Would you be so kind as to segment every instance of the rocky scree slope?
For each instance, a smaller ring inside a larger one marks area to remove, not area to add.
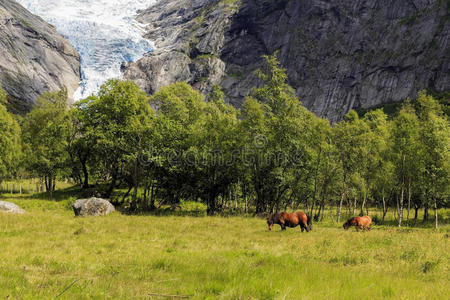
[[[441,91],[450,90],[450,0],[237,0],[160,0],[156,4],[140,13],[137,20],[148,24],[146,37],[155,42],[156,50],[134,63],[123,64],[122,69],[126,78],[134,80],[149,93],[175,81],[184,80],[206,93],[213,84],[222,84],[230,102],[239,106],[252,87],[260,83],[254,72],[262,63],[261,55],[278,52],[279,59],[288,72],[290,83],[305,106],[318,115],[337,121],[352,108],[367,108],[416,96],[418,91],[425,88]]]
[[[80,76],[80,58],[74,47],[65,39],[57,33],[54,27],[48,24],[39,17],[32,14],[13,0],[0,0],[0,83],[7,93],[9,101],[13,110],[18,113],[24,113],[30,110],[39,95],[46,91],[60,90],[63,86],[67,87],[70,98],[79,86]]]

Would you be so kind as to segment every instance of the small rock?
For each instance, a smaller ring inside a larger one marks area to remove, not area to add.
[[[2,201],[0,201],[0,212],[3,212],[15,214],[22,214],[26,213],[26,211],[15,204],[13,203]]]
[[[114,206],[108,201],[104,199],[93,197],[86,199],[79,199],[74,202],[72,206],[75,214],[75,216],[103,216],[115,211]]]

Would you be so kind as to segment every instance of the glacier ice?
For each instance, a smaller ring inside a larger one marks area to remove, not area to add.
[[[82,79],[80,86],[74,96],[75,101],[97,92],[100,86],[108,79],[121,77],[120,67],[123,62],[135,61],[153,49],[153,44],[143,37],[143,24],[138,23],[134,18],[138,10],[147,8],[156,1],[154,0],[31,0],[16,0],[30,11],[56,27],[57,31],[69,40],[76,48],[80,54]]]

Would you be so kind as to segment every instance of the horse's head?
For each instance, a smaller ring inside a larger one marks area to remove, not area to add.
[[[268,228],[270,232],[274,224],[272,219],[270,218],[272,217],[268,217],[267,220]]]
[[[267,218],[267,222],[269,231],[271,231],[273,227],[274,223],[274,219],[273,216],[274,215],[270,216]]]
[[[350,226],[349,222],[350,223],[348,220],[347,222],[343,224],[343,226],[344,230],[348,230],[348,229]]]

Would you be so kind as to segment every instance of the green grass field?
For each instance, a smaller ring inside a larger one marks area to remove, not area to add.
[[[301,234],[298,228],[281,232],[278,226],[270,233],[263,219],[235,217],[130,216],[118,213],[98,218],[74,218],[68,201],[56,202],[36,199],[4,198],[23,207],[28,213],[20,216],[0,214],[0,299],[123,299],[167,299],[163,295],[189,296],[194,299],[446,299],[450,296],[449,247],[450,225],[444,225],[438,230],[416,228],[400,229],[393,227],[376,226],[369,232],[344,231],[340,225],[329,222],[315,224],[313,232]]]

